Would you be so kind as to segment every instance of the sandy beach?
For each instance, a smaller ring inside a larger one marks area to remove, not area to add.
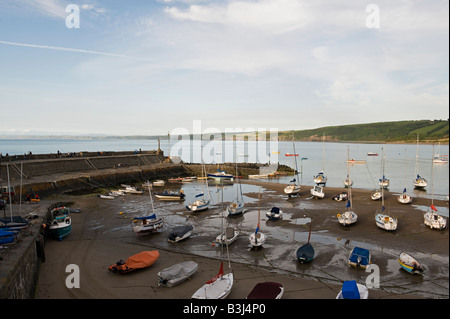
[[[256,199],[246,204],[247,210],[241,217],[224,219],[227,224],[239,229],[241,235],[228,249],[235,281],[228,299],[233,300],[245,298],[257,282],[272,281],[281,283],[285,289],[282,299],[334,299],[340,290],[344,280],[354,280],[363,284],[370,273],[349,267],[345,261],[352,247],[359,246],[370,249],[373,263],[380,268],[380,288],[369,290],[369,299],[448,299],[448,255],[449,247],[448,226],[444,231],[431,230],[423,224],[423,211],[430,203],[429,199],[415,198],[411,205],[403,205],[397,202],[395,194],[386,192],[385,204],[389,211],[399,218],[399,228],[393,232],[382,230],[375,225],[374,216],[381,203],[370,199],[370,191],[353,189],[353,205],[358,215],[358,222],[350,227],[343,227],[337,221],[336,215],[344,210],[345,203],[332,200],[333,195],[344,190],[336,188],[325,188],[326,197],[321,200],[310,198],[310,186],[302,186],[301,197],[289,198],[282,192],[285,185],[270,182],[244,181],[245,185],[255,190],[259,184],[264,191],[261,195],[261,229],[268,237],[266,244],[259,252],[252,250],[247,237],[255,229],[258,210],[258,191],[245,192],[246,197]],[[47,239],[45,247],[45,261],[41,266],[36,295],[36,299],[190,299],[193,293],[218,272],[221,258],[220,248],[211,244],[221,230],[221,204],[213,205],[209,210],[194,214],[187,211],[184,203],[154,201],[156,213],[165,219],[164,228],[157,233],[140,237],[135,235],[131,228],[131,217],[148,212],[149,202],[148,192],[143,195],[130,195],[112,200],[102,200],[94,194],[80,195],[54,195],[41,201],[38,210],[43,213],[49,205],[58,201],[71,202],[73,208],[79,208],[81,212],[72,214],[72,233],[61,241]],[[174,287],[158,286],[157,272],[187,259],[199,264],[199,270],[188,280]],[[108,271],[108,266],[143,250],[158,250],[161,256],[152,266],[123,275]],[[396,256],[402,251],[407,251],[416,257],[425,267],[424,275],[412,275],[400,269]],[[309,223],[304,222],[307,217],[312,221],[311,242],[316,252],[314,260],[308,264],[300,264],[295,259],[295,251],[308,239]],[[194,234],[189,238],[176,244],[167,242],[167,237],[172,227],[187,223],[194,226]],[[80,270],[80,288],[66,288],[66,279],[71,272],[66,272],[66,266],[76,264]],[[283,210],[285,218],[279,221],[268,221],[264,213],[272,206],[278,206]],[[448,213],[448,202],[435,200],[434,205]],[[225,273],[229,263],[225,261]]]

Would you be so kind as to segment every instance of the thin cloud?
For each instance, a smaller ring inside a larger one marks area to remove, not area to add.
[[[61,47],[42,45],[31,44],[25,43],[12,42],[8,41],[4,41],[0,40],[0,44],[12,45],[16,46],[36,48],[62,51],[80,53],[90,54],[113,57],[137,60],[147,61],[148,60],[144,59],[124,55],[111,53],[95,51],[90,50],[80,49]]]

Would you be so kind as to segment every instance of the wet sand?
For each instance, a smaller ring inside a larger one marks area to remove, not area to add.
[[[321,200],[310,198],[310,186],[303,186],[301,196],[288,199],[283,192],[284,185],[269,182],[243,181],[248,185],[261,185],[264,192],[261,197],[261,229],[268,237],[266,244],[260,251],[252,251],[247,236],[255,230],[258,208],[258,200],[246,204],[247,212],[238,218],[225,218],[226,223],[240,230],[240,237],[228,248],[235,280],[229,299],[244,299],[257,282],[274,281],[284,284],[283,299],[334,299],[340,290],[343,280],[355,280],[363,284],[369,273],[349,267],[345,261],[352,247],[358,246],[370,249],[373,263],[380,267],[380,289],[370,289],[369,299],[448,299],[448,253],[449,247],[448,228],[442,231],[431,230],[423,225],[423,209],[430,204],[430,199],[416,198],[411,205],[403,205],[397,202],[395,194],[386,193],[385,204],[389,212],[399,217],[399,227],[393,233],[377,228],[374,221],[375,210],[381,207],[381,202],[370,200],[370,191],[353,189],[353,205],[359,216],[356,224],[349,227],[340,226],[335,215],[344,210],[345,203],[331,200],[332,196],[343,189],[325,187],[326,197]],[[209,210],[194,214],[187,211],[184,207],[187,203],[153,201],[158,215],[165,218],[165,226],[160,232],[140,237],[135,235],[131,229],[131,217],[138,215],[143,216],[148,212],[149,198],[147,193],[143,195],[126,195],[123,199],[103,200],[94,195],[56,195],[41,201],[39,210],[43,211],[52,203],[58,201],[73,202],[72,208],[80,208],[81,213],[72,214],[72,233],[61,241],[48,239],[45,248],[46,261],[41,266],[36,295],[36,299],[190,299],[193,293],[219,271],[221,248],[211,245],[221,228],[221,204],[213,205]],[[174,287],[158,286],[157,272],[187,259],[198,263],[199,269],[189,280]],[[151,267],[122,275],[108,271],[108,266],[141,251],[157,249],[161,256]],[[425,268],[425,275],[411,275],[400,269],[396,256],[403,250],[418,258]],[[316,252],[314,260],[308,264],[299,264],[295,259],[295,251],[307,241],[309,228],[305,218],[312,219],[311,242]],[[194,225],[194,233],[190,238],[175,244],[167,242],[167,236],[172,228],[186,223]],[[67,289],[65,282],[70,273],[65,271],[68,264],[77,264],[80,270],[80,288]],[[282,221],[268,221],[264,214],[272,206],[278,206],[283,210],[285,217]],[[435,201],[433,205],[448,212],[448,202]],[[249,198],[258,198],[258,193],[254,191],[244,194]],[[228,270],[226,261],[224,269]]]

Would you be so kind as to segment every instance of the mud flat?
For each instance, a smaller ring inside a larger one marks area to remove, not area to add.
[[[153,198],[156,214],[166,220],[163,229],[149,236],[137,237],[131,229],[131,217],[145,215],[151,210],[149,195],[129,195],[111,200],[101,200],[94,194],[82,195],[54,195],[41,201],[39,205],[43,208],[57,201],[71,202],[73,207],[80,208],[81,213],[72,215],[73,226],[71,234],[62,241],[47,240],[45,248],[46,261],[41,265],[36,295],[40,299],[190,299],[193,293],[218,272],[221,255],[221,249],[212,243],[222,228],[222,221],[240,230],[240,237],[228,248],[235,279],[234,285],[228,299],[243,299],[257,282],[274,281],[282,283],[285,289],[283,299],[335,299],[345,279],[365,283],[369,273],[349,267],[346,262],[350,251],[355,245],[371,250],[372,260],[380,269],[380,287],[370,290],[369,299],[449,299],[448,274],[449,268],[448,249],[449,243],[448,228],[442,231],[431,230],[423,225],[423,213],[430,202],[426,199],[415,199],[411,205],[401,205],[391,193],[387,192],[385,204],[388,210],[399,218],[399,228],[393,232],[382,231],[375,225],[374,216],[381,203],[370,199],[370,191],[353,189],[353,205],[359,216],[358,222],[350,227],[338,225],[336,215],[344,210],[346,203],[333,201],[331,197],[343,189],[326,188],[326,197],[320,201],[309,196],[310,186],[303,186],[300,197],[288,198],[283,192],[284,185],[270,182],[243,180],[243,186],[247,211],[239,217],[222,219],[221,187],[208,185],[213,203],[209,210],[197,213],[189,213],[185,206],[204,185],[199,181],[182,185],[187,197],[185,202],[163,202]],[[193,260],[199,264],[199,270],[188,281],[171,288],[159,286],[156,274],[161,270],[179,262]],[[161,256],[151,267],[123,275],[114,274],[108,271],[108,266],[141,251],[157,249]],[[424,275],[414,276],[402,271],[396,257],[403,250],[415,256],[425,267]],[[267,240],[262,249],[258,251],[251,250],[248,237],[255,230],[258,216],[258,196],[261,188],[261,231],[267,235]],[[295,251],[307,241],[310,220],[312,224],[311,242],[316,252],[314,260],[308,264],[299,264],[295,258]],[[193,235],[184,241],[174,244],[166,240],[173,227],[186,224],[194,225]],[[66,265],[77,264],[80,270],[80,288],[67,288],[65,283],[67,276]],[[284,211],[284,219],[276,222],[267,220],[265,213],[273,206],[279,206]],[[237,185],[224,187],[224,203],[231,201]],[[434,205],[448,217],[448,202],[435,200]],[[168,185],[174,189],[181,187]]]

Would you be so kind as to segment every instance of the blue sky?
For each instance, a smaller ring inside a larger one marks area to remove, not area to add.
[[[0,105],[2,112],[1,134],[52,134],[56,133],[134,135],[165,134],[175,128],[193,129],[193,121],[200,120],[202,129],[275,128],[282,130],[318,128],[325,126],[400,120],[447,119],[449,100],[448,72],[449,68],[449,4],[448,0],[414,1],[405,0],[364,2],[359,0],[334,1],[330,0],[231,0],[225,1],[191,0],[120,1],[116,0],[0,0]],[[71,14],[65,10],[70,3],[80,8],[80,28],[66,28],[66,18]],[[368,27],[376,13],[366,9],[369,4],[375,4],[379,10],[379,28]]]

